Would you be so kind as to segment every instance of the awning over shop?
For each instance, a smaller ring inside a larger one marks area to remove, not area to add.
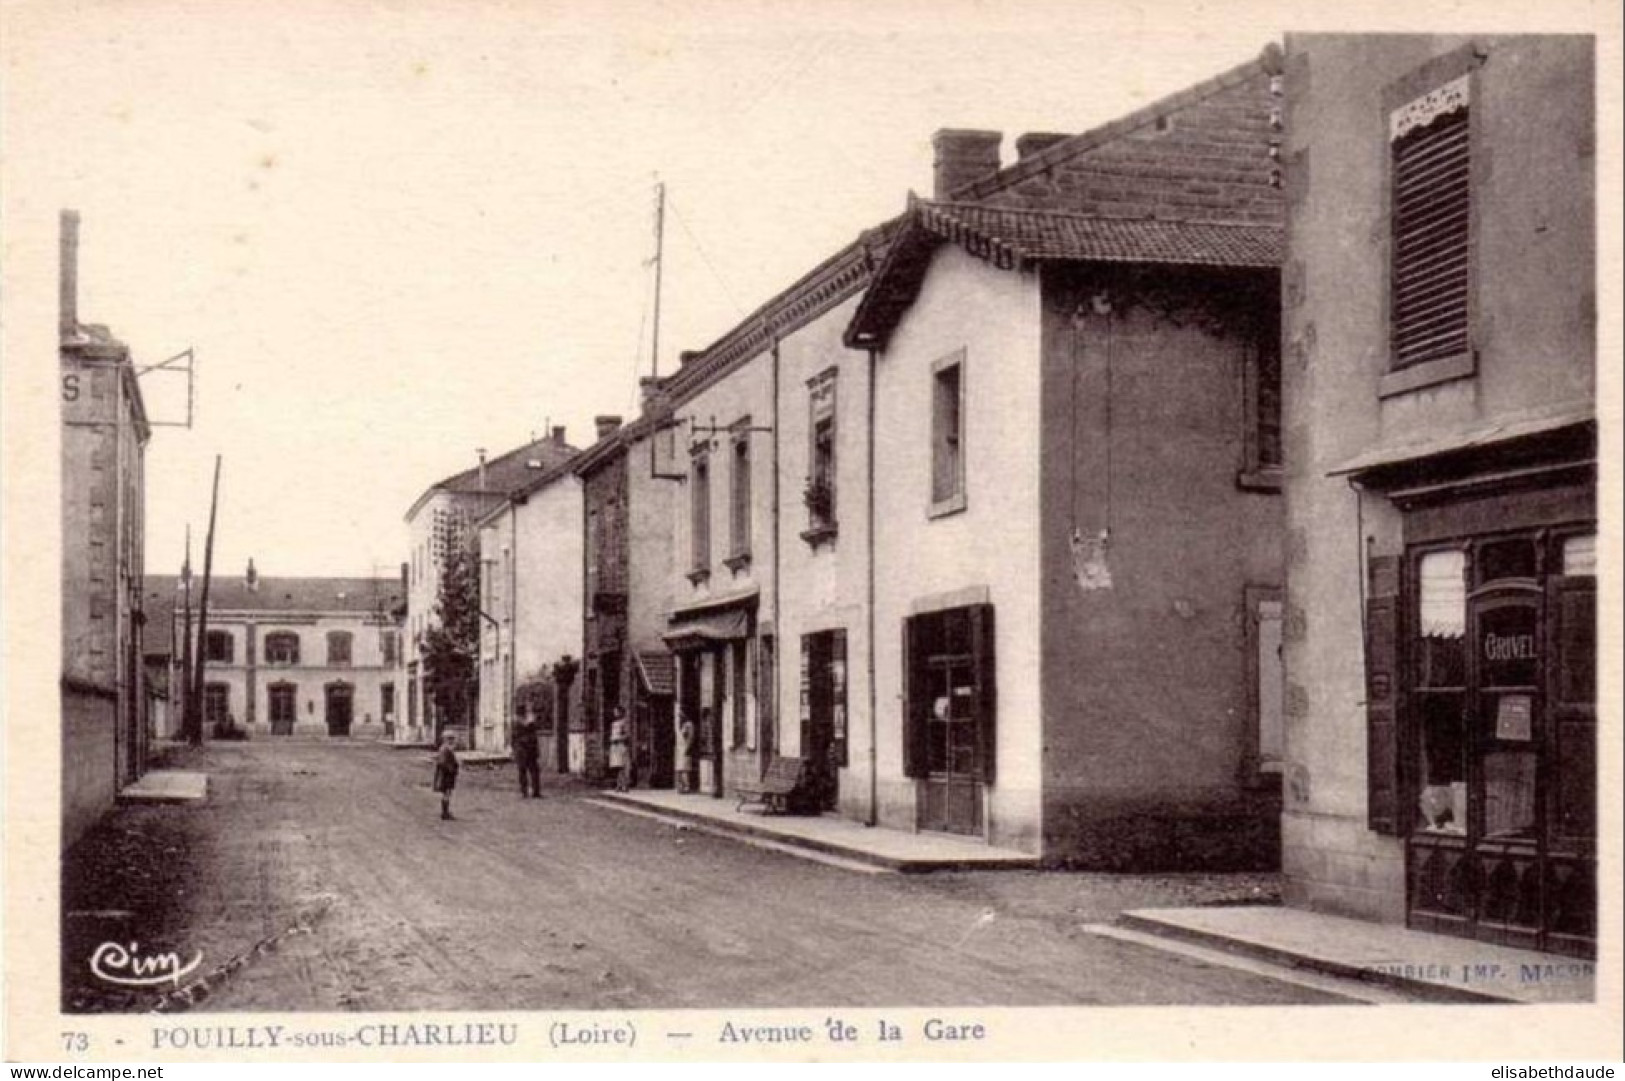
[[[640,651],[635,654],[638,671],[648,693],[657,696],[663,695],[668,696],[675,694],[675,660],[670,653],[663,651]]]
[[[693,650],[748,637],[749,629],[749,612],[743,608],[732,608],[683,619],[662,637],[669,648],[675,651]]]

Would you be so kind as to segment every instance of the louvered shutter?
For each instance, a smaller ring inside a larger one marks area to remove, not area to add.
[[[1368,804],[1368,828],[1377,833],[1396,836],[1401,832],[1400,759],[1397,718],[1399,650],[1400,558],[1396,556],[1375,556],[1369,559],[1365,638]]]
[[[1470,208],[1469,111],[1464,105],[1410,130],[1393,142],[1392,251],[1391,323],[1394,367],[1403,367],[1469,352],[1469,236]]]
[[[997,699],[994,609],[989,603],[971,608],[973,653],[975,662],[977,725],[976,730],[979,778],[983,783],[992,784],[995,778],[997,731]]]
[[[903,621],[902,663],[904,678],[903,713],[903,774],[912,778],[925,777],[927,770],[926,678],[923,668],[923,657],[921,620],[915,616]]]

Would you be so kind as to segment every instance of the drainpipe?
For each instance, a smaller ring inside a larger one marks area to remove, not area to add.
[[[511,626],[509,638],[509,656],[506,667],[505,682],[505,711],[504,722],[510,747],[513,722],[515,718],[515,675],[518,633],[520,621],[520,607],[517,592],[517,574],[519,530],[517,518],[517,503],[510,502],[510,588],[508,594],[508,610]]]
[[[876,377],[878,350],[870,347],[868,354],[867,376],[866,471],[866,559],[867,667],[869,722],[869,768],[870,794],[866,826],[878,825],[878,762],[877,741],[878,735],[876,669],[876,616],[875,469]]]
[[[772,400],[771,443],[773,455],[772,492],[773,584],[772,588],[775,653],[770,671],[772,714],[775,730],[772,734],[773,749],[769,750],[766,738],[758,739],[758,757],[764,767],[768,754],[778,752],[778,730],[782,723],[779,672],[784,652],[783,617],[780,602],[781,509],[780,504],[780,393],[781,359],[780,338],[770,326],[772,366]]]

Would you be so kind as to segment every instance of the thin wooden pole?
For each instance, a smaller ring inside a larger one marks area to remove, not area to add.
[[[197,705],[192,730],[188,733],[193,746],[201,745],[203,738],[202,708],[204,701],[204,678],[206,670],[206,643],[209,595],[212,570],[212,556],[215,532],[221,457],[217,454],[214,471],[209,522],[205,545],[203,582],[199,610],[197,641],[198,645],[194,679],[194,699]]]

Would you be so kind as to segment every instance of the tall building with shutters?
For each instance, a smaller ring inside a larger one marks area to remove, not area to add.
[[[1591,38],[1290,35],[1285,43],[1287,246],[1283,309],[1288,576],[1284,631],[1286,732],[1283,858],[1288,903],[1510,945],[1586,956],[1596,946],[1596,585],[1598,572],[1595,391],[1595,127]]]

